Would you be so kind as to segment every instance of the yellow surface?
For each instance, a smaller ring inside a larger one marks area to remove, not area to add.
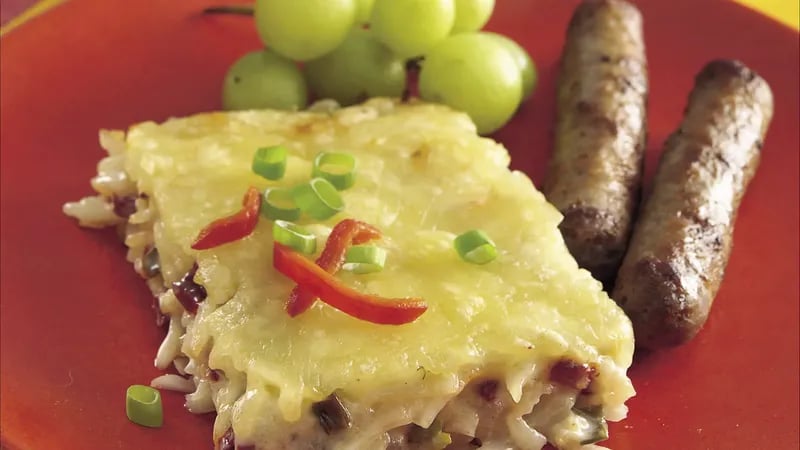
[[[209,294],[186,329],[182,350],[195,360],[222,371],[231,380],[246,374],[249,398],[236,402],[233,426],[238,440],[257,444],[280,434],[276,427],[274,401],[286,420],[299,420],[308,401],[319,401],[335,391],[356,404],[369,405],[381,393],[376,412],[386,405],[387,422],[371,414],[369,423],[331,448],[383,449],[354,440],[376,433],[374,427],[404,423],[425,405],[441,405],[478,371],[514,381],[528,375],[532,367],[546,367],[562,355],[596,365],[605,380],[597,392],[605,411],[616,409],[633,392],[623,371],[632,363],[633,339],[630,321],[586,270],[579,270],[558,232],[561,216],[524,174],[508,171],[509,155],[503,147],[478,135],[468,116],[434,104],[405,105],[386,99],[372,99],[362,105],[327,113],[260,111],[202,114],[158,124],[147,122],[128,129],[125,170],[141,191],[159,206],[153,235],[166,284],[178,280],[196,260],[199,267],[196,278]],[[302,217],[299,223],[316,236],[319,249],[336,223],[348,215],[379,227],[384,238],[374,242],[387,251],[387,264],[381,272],[362,276],[342,270],[335,277],[348,287],[390,298],[418,297],[427,300],[428,310],[413,323],[396,327],[357,320],[319,302],[300,316],[290,320],[283,307],[293,282],[272,268],[272,223],[262,220],[248,238],[199,252],[189,248],[201,227],[239,207],[241,195],[247,188],[288,187],[308,181],[312,159],[325,149],[345,149],[359,161],[355,185],[340,193],[346,207],[339,215],[321,220]],[[496,243],[498,258],[483,266],[463,262],[453,247],[453,238],[468,229],[483,229]],[[254,148],[285,143],[289,153],[285,176],[279,181],[264,180],[250,170]],[[172,293],[161,298],[174,320],[182,313]],[[506,383],[513,387],[518,402],[522,394],[522,381]],[[420,378],[420,366],[430,375]],[[430,194],[458,192],[457,196]]]
[[[763,13],[768,16],[795,29],[800,28],[800,0],[737,0],[737,2],[748,6]]]
[[[8,22],[0,28],[0,36],[1,36],[15,28],[30,19],[67,0],[41,0],[13,19]]]
[[[737,2],[759,11],[768,16],[795,29],[800,29],[800,0],[736,0]],[[2,35],[33,17],[34,17],[67,0],[42,0],[0,28],[0,35]]]

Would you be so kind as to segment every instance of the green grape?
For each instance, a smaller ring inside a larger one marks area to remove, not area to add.
[[[536,68],[532,60],[526,51],[517,43],[513,40],[503,35],[489,32],[483,32],[482,34],[493,37],[500,41],[511,54],[521,71],[523,94],[523,100],[529,98],[535,87],[537,79],[537,75]]]
[[[380,40],[400,56],[406,58],[416,57],[424,54],[431,48],[449,34],[452,28],[455,16],[454,0],[375,0],[372,12],[370,26]]]
[[[375,0],[356,0],[357,7],[356,20],[357,25],[365,24],[369,22],[371,14]]]
[[[354,23],[357,9],[356,0],[257,0],[255,4],[255,24],[262,41],[273,50],[289,58],[299,61],[304,61],[317,58],[335,49],[345,38]]]
[[[522,91],[521,73],[514,59],[498,40],[481,33],[463,33],[448,37],[436,46],[427,54],[420,71],[419,90],[422,98],[429,101],[440,102],[467,113],[476,125],[479,134],[488,134],[498,129],[510,119],[521,101]]]
[[[258,109],[267,108],[287,110],[305,109],[307,102],[307,88],[302,74],[295,63],[269,50],[260,50],[245,54],[233,64],[226,75],[223,85],[222,101],[224,109],[229,110]]]
[[[351,31],[342,45],[332,52],[318,59],[305,63],[305,71],[310,88],[319,98],[332,98],[343,105],[350,105],[374,96],[384,96],[397,97],[401,95],[406,85],[405,61],[375,39],[372,31],[356,28]]]
[[[495,0],[455,0],[455,20],[452,31],[454,33],[480,30],[488,21],[492,13],[495,4]]]

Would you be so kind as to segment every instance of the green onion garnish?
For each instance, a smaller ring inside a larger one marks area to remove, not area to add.
[[[454,241],[454,245],[456,250],[462,259],[473,264],[485,264],[493,260],[497,257],[497,248],[493,241],[481,230],[472,230],[459,235]]]
[[[262,201],[261,214],[272,220],[279,220],[294,221],[300,218],[301,214],[301,210],[295,204],[290,190],[282,188],[268,188],[263,192]]]
[[[126,392],[126,413],[128,418],[133,422],[140,425],[148,427],[161,427],[163,423],[163,411],[160,392],[152,387],[141,385],[131,385]]]
[[[273,224],[273,237],[275,242],[285,245],[299,252],[306,254],[313,254],[316,250],[316,236],[293,223],[281,220],[276,220]]]
[[[571,411],[584,421],[583,426],[580,427],[583,438],[580,442],[581,445],[588,445],[608,439],[608,428],[607,423],[602,413],[602,409],[595,407],[591,407],[587,409],[580,409],[574,406]]]
[[[284,176],[286,168],[288,151],[285,146],[277,145],[279,146],[263,147],[258,149],[253,157],[252,168],[253,172],[269,180],[279,180]]]
[[[439,450],[440,449],[444,449],[452,443],[452,439],[449,433],[440,432],[435,435],[431,441],[433,449]]]
[[[344,263],[342,267],[345,270],[360,274],[372,273],[381,271],[385,264],[387,252],[382,248],[372,245],[353,245],[346,251]]]
[[[344,202],[335,187],[327,180],[323,178],[313,178],[307,183],[296,186],[292,191],[292,196],[295,203],[305,214],[317,220],[324,220],[333,216],[344,209]]]
[[[338,190],[343,190],[352,186],[355,181],[355,171],[356,161],[353,155],[345,153],[323,152],[318,154],[313,163],[312,173],[312,177],[319,177],[324,178],[331,182]]]

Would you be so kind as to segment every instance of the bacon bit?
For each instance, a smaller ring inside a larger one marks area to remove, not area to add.
[[[482,447],[482,442],[480,438],[475,437],[468,443],[472,446],[477,447]]]
[[[126,219],[136,212],[136,204],[135,206],[136,196],[124,196],[122,197],[114,196],[112,200],[113,204],[113,208],[114,214],[122,218]]]
[[[200,232],[190,248],[197,250],[204,250],[216,247],[221,245],[239,240],[251,234],[257,225],[258,221],[261,204],[261,195],[257,188],[251,186],[246,193],[242,202],[243,208],[238,212],[230,216],[215,220],[200,231]]]
[[[427,305],[422,299],[414,298],[393,299],[362,293],[342,283],[332,275],[298,253],[292,251],[289,247],[275,243],[273,249],[273,264],[276,270],[294,281],[329,305],[353,317],[377,324],[385,324],[398,325],[412,322],[427,310]]]
[[[318,418],[320,424],[326,434],[345,429],[350,428],[352,424],[352,419],[350,414],[336,394],[332,394],[324,400],[312,404],[312,411]]]
[[[406,439],[407,443],[412,444],[419,444],[429,442],[431,437],[429,430],[418,425],[413,423],[411,423],[408,428],[408,430],[406,433]]]
[[[197,263],[195,263],[187,274],[179,282],[173,282],[172,287],[173,292],[178,300],[187,312],[195,315],[199,304],[206,299],[207,293],[205,288],[194,281],[194,277],[198,269]]]
[[[251,445],[241,445],[237,446],[235,442],[235,438],[234,433],[232,428],[229,428],[224,435],[220,438],[219,445],[219,450],[255,450],[255,446]]]
[[[593,379],[597,376],[596,368],[588,364],[580,364],[568,358],[562,358],[553,365],[550,370],[549,379],[554,382],[576,389],[582,390],[588,388]]]
[[[497,391],[499,384],[497,380],[486,380],[477,385],[479,395],[487,402],[492,402],[496,399]]]
[[[380,230],[364,222],[351,219],[344,219],[335,226],[329,236],[324,249],[316,263],[321,268],[331,274],[338,272],[343,264],[347,249],[353,244],[361,244],[381,237]],[[316,299],[315,295],[308,290],[299,285],[292,290],[286,305],[286,311],[292,318],[306,311],[312,306]]]
[[[207,373],[207,377],[210,381],[215,382],[219,381],[220,377],[218,371],[213,369],[208,369]]]
[[[235,438],[234,433],[232,428],[229,428],[224,435],[220,438],[219,445],[219,450],[236,450]]]

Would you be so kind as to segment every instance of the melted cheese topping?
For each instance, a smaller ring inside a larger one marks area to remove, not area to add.
[[[610,407],[620,406],[633,392],[623,371],[632,363],[633,337],[630,322],[589,273],[579,269],[567,250],[557,227],[561,217],[524,174],[508,170],[509,154],[500,144],[478,136],[467,116],[440,106],[420,104],[405,105],[381,99],[331,113],[287,113],[271,111],[202,114],[187,118],[137,125],[128,131],[126,171],[159,212],[153,235],[161,258],[162,275],[167,283],[180,279],[196,260],[200,267],[195,279],[209,291],[194,320],[188,320],[181,351],[236,380],[246,394],[216,396],[223,424],[214,433],[219,436],[232,421],[239,440],[262,440],[264,411],[276,408],[280,421],[293,422],[304,418],[310,402],[321,400],[334,391],[352,402],[410,404],[411,399],[446,399],[456,395],[470,377],[490,367],[494,373],[511,373],[564,356],[600,365],[620,378],[601,394]],[[247,187],[290,186],[309,180],[313,158],[321,151],[349,152],[357,158],[357,182],[342,193],[346,211],[324,222],[298,221],[316,233],[320,250],[332,226],[347,216],[376,225],[386,236],[377,243],[389,252],[384,271],[366,276],[340,272],[339,278],[358,289],[389,297],[422,297],[430,307],[415,323],[399,326],[374,325],[346,315],[320,302],[298,318],[289,318],[282,308],[294,283],[272,269],[271,222],[263,217],[252,236],[205,252],[189,249],[199,230],[212,221],[237,211]],[[463,262],[453,248],[454,237],[475,227],[484,230],[495,242],[500,254],[494,262],[479,266]],[[270,182],[252,173],[250,166],[256,148],[280,143],[290,149],[286,178]],[[522,394],[519,386],[510,392],[517,402]]]

